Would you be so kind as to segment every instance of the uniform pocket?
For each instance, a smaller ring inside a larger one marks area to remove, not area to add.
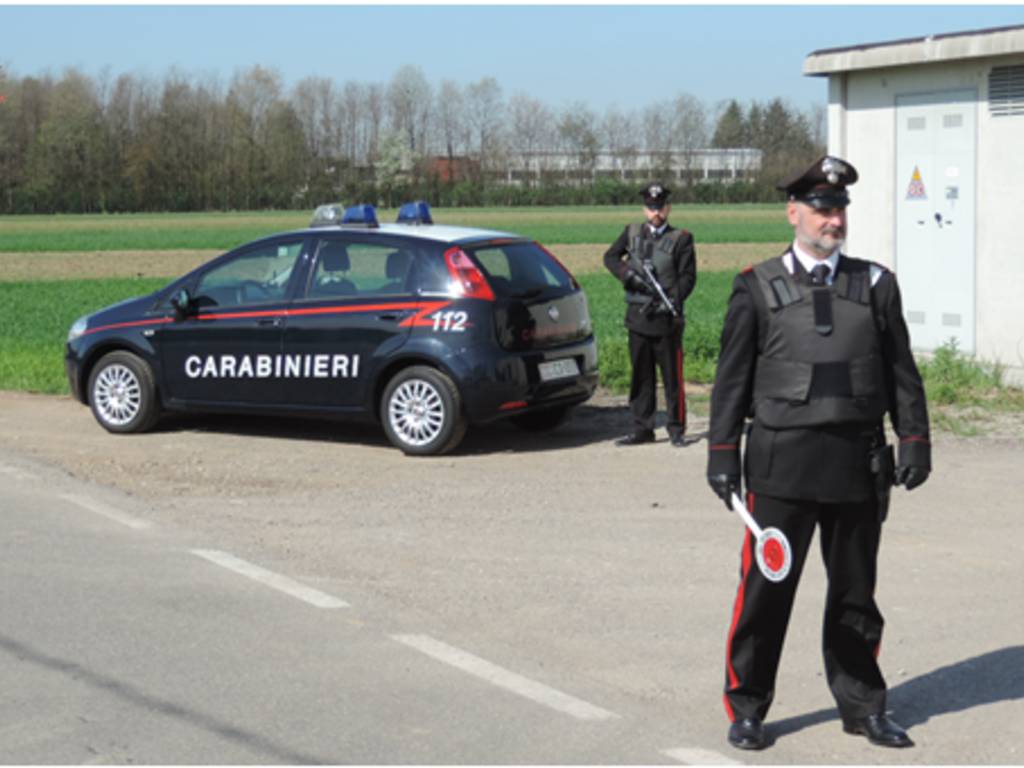
[[[766,479],[771,476],[772,464],[776,434],[775,430],[767,429],[755,423],[751,427],[747,437],[747,442],[745,454],[745,473],[748,478],[757,478]]]

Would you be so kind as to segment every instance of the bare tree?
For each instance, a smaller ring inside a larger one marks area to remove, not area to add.
[[[681,159],[681,165],[684,170],[684,180],[687,186],[693,183],[694,171],[699,165],[699,159],[696,150],[707,147],[708,138],[707,115],[704,105],[696,98],[688,94],[680,94],[672,101],[672,147]]]
[[[479,81],[466,87],[466,118],[473,132],[476,152],[482,169],[493,165],[498,151],[499,133],[503,118],[504,106],[501,99],[501,87],[493,77],[484,77]]]
[[[624,170],[632,170],[635,166],[635,160],[641,140],[640,133],[637,127],[638,120],[633,113],[624,113],[615,107],[611,107],[601,120],[598,129],[598,136],[600,141],[611,155],[614,165],[621,175]]]
[[[589,177],[595,168],[599,145],[596,129],[596,116],[584,103],[576,102],[565,107],[560,114],[557,126],[561,147],[572,159],[577,178]]]
[[[551,112],[542,102],[519,91],[511,97],[508,105],[509,147],[520,168],[532,180],[531,164],[541,172],[547,169],[542,157],[542,152],[552,150],[555,143],[554,118]]]
[[[387,89],[387,103],[391,130],[399,133],[404,137],[408,149],[413,153],[424,154],[432,102],[432,90],[421,69],[413,65],[404,65],[394,75]]]
[[[448,172],[452,181],[456,181],[456,156],[464,152],[469,139],[465,115],[465,101],[462,88],[454,81],[444,80],[441,84],[436,103],[436,129],[439,141],[448,159]]]

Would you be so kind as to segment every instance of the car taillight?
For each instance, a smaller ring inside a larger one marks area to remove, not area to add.
[[[577,280],[572,274],[553,253],[540,243],[534,240],[534,244],[550,257],[566,274],[569,278],[574,289],[579,290],[580,286]]]
[[[453,290],[461,297],[481,299],[494,302],[495,296],[492,289],[481,271],[461,248],[455,246],[444,253],[445,262],[452,279]]]

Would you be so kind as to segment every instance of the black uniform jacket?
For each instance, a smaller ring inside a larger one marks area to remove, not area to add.
[[[754,420],[747,436],[744,466],[748,490],[777,497],[832,502],[867,500],[874,493],[867,455],[882,425],[846,424],[772,430]],[[741,475],[739,448],[746,418],[753,412],[753,383],[759,348],[759,314],[751,293],[761,289],[751,268],[735,278],[721,337],[721,349],[711,401],[708,474]],[[894,431],[899,439],[899,465],[930,467],[929,425],[923,385],[911,351],[909,336],[902,312],[901,297],[894,273],[884,270],[870,291],[882,351],[888,409]],[[838,272],[844,270],[844,257],[840,257]]]
[[[693,290],[696,280],[696,266],[694,240],[691,233],[684,230],[673,251],[673,261],[676,271],[675,286],[667,291],[679,314],[683,317],[683,303]],[[645,313],[639,304],[627,303],[625,325],[630,331],[651,336],[664,336],[678,331],[679,324],[674,325],[672,316],[668,314]],[[628,269],[629,228],[627,225],[619,237],[604,254],[604,265],[620,282],[624,282]],[[641,226],[644,238],[650,237],[650,228],[646,223]],[[676,230],[669,224],[662,236]]]

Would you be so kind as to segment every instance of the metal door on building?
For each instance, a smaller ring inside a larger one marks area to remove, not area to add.
[[[975,349],[975,239],[976,91],[971,89],[896,96],[896,242],[895,265],[903,295],[903,307],[914,348],[932,350],[954,339],[959,350],[972,354]]]

